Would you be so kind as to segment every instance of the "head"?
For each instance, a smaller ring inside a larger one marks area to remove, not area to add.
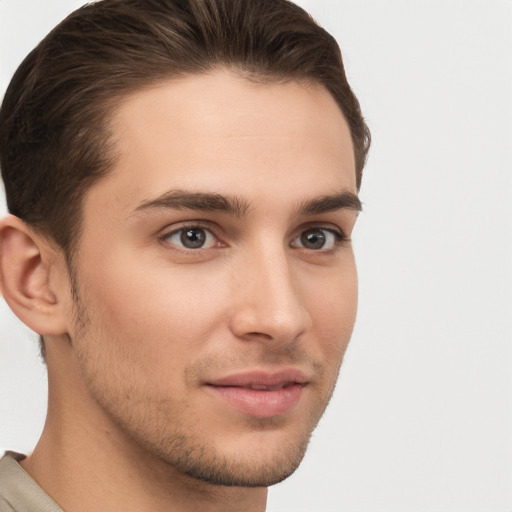
[[[76,369],[72,386],[82,387],[105,418],[141,448],[186,475],[218,485],[269,486],[289,475],[302,459],[310,435],[331,396],[355,317],[358,284],[349,240],[359,206],[357,197],[370,136],[346,79],[338,44],[301,9],[285,0],[103,0],[78,9],[52,31],[22,63],[6,92],[0,115],[0,161],[9,211],[25,228],[25,235],[56,256],[40,258],[50,263],[38,267],[36,255],[26,266],[41,299],[56,305],[58,320],[48,328],[14,304],[10,305],[25,322],[46,337],[50,374],[63,360]],[[3,248],[23,245],[3,229]],[[8,302],[9,285],[4,268],[1,286]],[[44,288],[53,279],[55,290]]]

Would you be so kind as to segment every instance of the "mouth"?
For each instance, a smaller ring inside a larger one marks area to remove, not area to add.
[[[247,415],[265,418],[279,416],[294,408],[299,401],[308,382],[307,378],[301,371],[293,369],[287,369],[275,372],[254,371],[235,374],[211,381],[206,383],[206,388],[225,404]]]

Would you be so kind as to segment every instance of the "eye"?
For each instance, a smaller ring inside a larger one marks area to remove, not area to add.
[[[299,247],[311,250],[322,250],[327,251],[335,248],[336,245],[342,242],[344,238],[341,234],[329,229],[321,228],[312,228],[302,232],[296,239],[294,239],[291,245],[294,247]]]
[[[216,237],[207,229],[196,226],[192,226],[188,227],[184,227],[174,231],[163,237],[163,240],[180,247],[188,249],[201,249],[214,247],[216,245],[217,241]]]

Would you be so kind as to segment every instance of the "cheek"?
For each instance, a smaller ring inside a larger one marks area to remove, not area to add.
[[[85,308],[95,311],[94,317],[100,337],[116,339],[125,346],[130,346],[130,351],[141,354],[145,353],[144,357],[165,358],[175,360],[204,343],[224,317],[223,309],[226,301],[218,272],[207,272],[196,266],[172,266],[164,262],[152,262],[109,256],[80,273]]]
[[[316,289],[316,293],[308,293],[308,309],[311,317],[316,339],[320,340],[319,347],[323,352],[323,356],[329,361],[332,357],[333,364],[337,361],[341,361],[352,333],[357,313],[358,290],[357,273],[353,258],[351,258],[341,271],[331,274],[330,278],[323,281],[323,286]]]

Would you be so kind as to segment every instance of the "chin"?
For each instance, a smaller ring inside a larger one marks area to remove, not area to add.
[[[134,432],[137,443],[145,453],[152,453],[153,458],[166,465],[170,474],[181,475],[215,486],[266,487],[279,483],[293,474],[304,458],[311,435],[311,431],[294,429],[285,432],[263,431],[248,433],[233,431],[219,439],[213,439],[206,436],[194,436],[174,431],[158,438],[141,438]]]
[[[274,453],[264,453],[256,448],[252,457],[246,453],[244,457],[230,458],[216,454],[209,457],[204,452],[203,457],[190,457],[182,467],[174,467],[190,477],[212,485],[225,486],[254,487],[266,487],[277,484],[292,475],[299,466],[304,457],[309,439],[297,445],[284,447]]]

